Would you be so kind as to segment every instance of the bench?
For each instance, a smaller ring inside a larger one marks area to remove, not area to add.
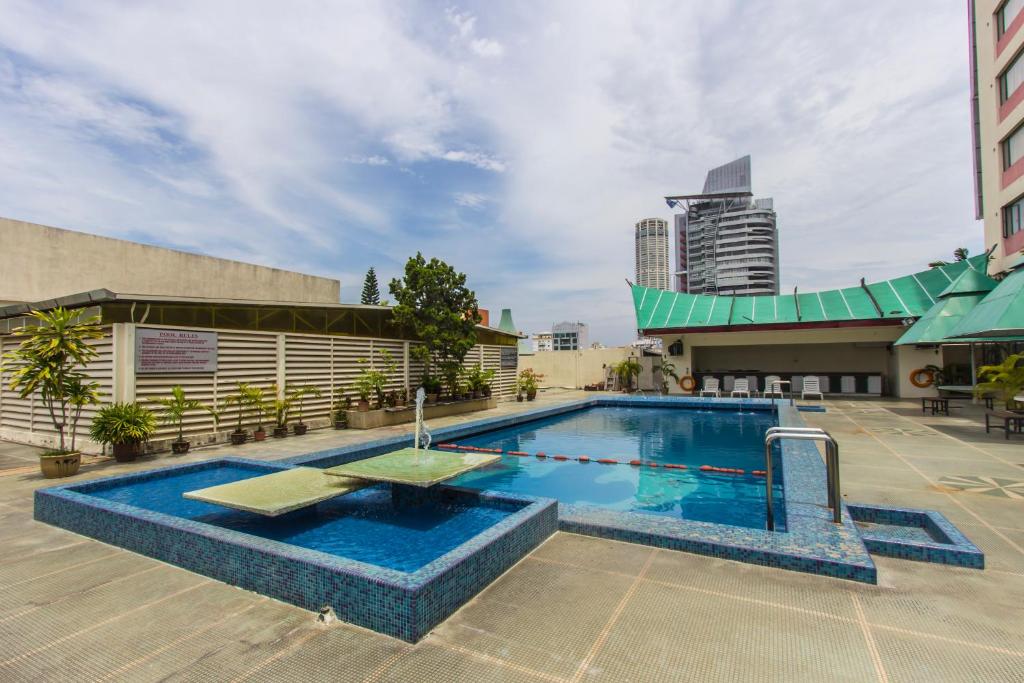
[[[932,415],[940,414],[949,415],[949,399],[946,397],[921,397],[922,413],[925,413],[929,408]]]
[[[995,410],[986,412],[985,423],[986,433],[989,433],[991,428],[999,428],[1004,430],[1006,439],[1009,439],[1011,432],[1017,433],[1021,433],[1024,426],[1024,413],[1015,412],[1003,410]],[[998,425],[998,421],[1002,421],[1002,425]],[[991,423],[996,420],[996,424]]]

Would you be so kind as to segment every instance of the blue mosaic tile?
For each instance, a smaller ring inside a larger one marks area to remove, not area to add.
[[[340,619],[411,642],[415,642],[557,530],[557,505],[554,500],[442,486],[434,493],[463,502],[503,506],[516,512],[416,571],[405,573],[198,522],[146,510],[88,495],[103,488],[171,476],[177,473],[231,465],[267,472],[279,471],[286,466],[232,458],[178,466],[35,491],[35,519],[143,554],[228,583],[315,611],[330,604]]]
[[[984,569],[984,554],[943,515],[936,511],[875,505],[849,504],[848,509],[853,519],[861,524],[858,529],[865,545],[871,553],[905,559],[980,569]]]

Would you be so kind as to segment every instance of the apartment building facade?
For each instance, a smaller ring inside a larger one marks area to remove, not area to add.
[[[635,223],[635,278],[638,285],[655,289],[670,290],[672,286],[672,276],[670,270],[670,253],[671,235],[667,221],[660,218],[646,218]]]

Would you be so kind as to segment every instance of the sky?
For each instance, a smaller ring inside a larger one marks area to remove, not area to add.
[[[963,246],[981,252],[982,227],[973,216],[966,9],[963,0],[824,2],[819,0],[475,2],[146,2],[0,0],[0,216],[338,278],[344,301],[357,301],[367,267],[375,266],[383,289],[417,250],[463,270],[485,309],[511,308],[516,325],[525,332],[543,331],[562,319],[587,322],[591,340],[615,345],[635,338],[635,322],[626,278],[634,279],[633,225],[645,217],[672,218],[663,196],[701,190],[706,170],[750,153],[755,195],[774,198],[780,237],[782,289],[823,289],[907,274]]]

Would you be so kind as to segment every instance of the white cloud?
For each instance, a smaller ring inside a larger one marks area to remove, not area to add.
[[[470,208],[477,209],[482,208],[488,202],[489,198],[485,195],[480,193],[466,192],[459,192],[454,195],[455,203],[460,206]]]
[[[661,196],[700,188],[706,170],[750,152],[757,195],[774,197],[779,214],[784,288],[828,287],[909,272],[963,244],[980,251],[980,228],[973,221],[965,20],[960,3],[933,3],[924,14],[912,3],[825,3],[793,0],[705,3],[643,2],[490,3],[440,11],[434,3],[290,4],[251,1],[232,10],[216,3],[132,4],[97,2],[62,5],[6,0],[0,31],[0,208],[17,217],[97,231],[142,234],[224,255],[320,272],[359,273],[368,259],[401,258],[418,247],[463,268],[491,308],[511,306],[522,329],[540,329],[561,318],[591,322],[595,341],[624,341],[634,324],[622,278],[632,275],[632,225],[640,217],[669,214]],[[488,250],[463,239],[458,208],[487,208],[471,215],[488,221]],[[490,184],[480,204],[462,189],[473,172]],[[389,173],[402,180],[391,186],[366,183]]]

